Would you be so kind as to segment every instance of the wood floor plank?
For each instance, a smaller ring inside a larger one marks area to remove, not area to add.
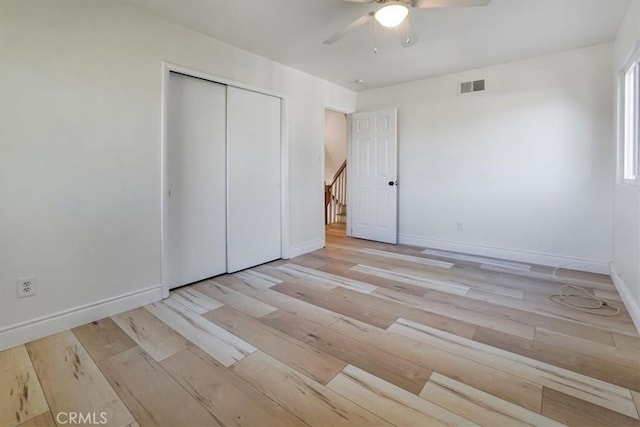
[[[275,285],[272,289],[276,291],[329,310],[349,317],[357,319],[369,324],[383,328],[387,328],[397,320],[398,316],[394,316],[356,303],[352,300],[341,298],[340,295],[325,291],[320,291],[314,290],[311,286],[293,285],[286,283]],[[358,291],[354,293],[361,295]]]
[[[422,299],[428,302],[432,301],[449,305],[467,310],[476,311],[508,320],[514,321],[528,325],[534,328],[541,327],[561,333],[582,338],[599,344],[614,345],[613,337],[610,331],[605,330],[571,321],[551,317],[519,309],[515,307],[509,307],[501,305],[496,301],[482,301],[435,292],[429,292]],[[382,293],[382,289],[375,292]],[[522,336],[529,336],[527,333]],[[474,293],[473,289],[470,293]]]
[[[607,276],[589,273],[584,273],[595,278],[595,280],[591,280],[585,276],[580,276],[583,272],[572,270],[558,269],[554,277],[553,272],[554,268],[546,266],[534,265],[531,270],[524,275],[517,273],[513,274],[526,279],[543,281],[554,284],[556,289],[563,284],[569,284],[584,287],[592,292],[598,289],[605,291],[616,291],[611,278]]]
[[[435,426],[471,426],[476,424],[431,402],[421,398],[362,370],[350,365],[328,384],[329,388],[393,424],[397,426],[418,426],[422,425]]]
[[[231,367],[233,371],[256,387],[263,393],[311,426],[348,426],[359,425],[363,426],[384,425],[390,425],[382,419],[329,389],[310,379],[260,351],[258,351]]]
[[[638,417],[628,389],[593,378],[559,367],[482,343],[457,336],[406,320],[401,319],[389,328],[389,330],[443,350],[490,366],[499,366],[503,371],[541,385],[555,389],[632,417]]]
[[[593,292],[594,296],[598,298],[604,299],[609,301],[622,302],[622,300],[619,294],[614,290],[610,291],[606,291],[598,289],[595,289]]]
[[[225,366],[229,366],[255,351],[254,347],[206,319],[170,299],[145,306],[148,311],[190,341],[209,354]]]
[[[287,268],[278,268],[267,266],[261,266],[261,271],[273,278],[277,278],[279,280],[278,284],[287,283],[296,285],[301,284],[320,290],[330,290],[335,288],[338,286],[325,280],[317,279],[309,275],[303,274],[296,270],[291,270]],[[276,284],[271,285],[275,286]]]
[[[449,270],[431,268],[427,267],[434,277],[452,277],[464,281],[469,280],[500,285],[522,290],[537,292],[545,295],[551,292],[556,291],[559,285],[557,280],[552,275],[553,268],[535,265],[531,265],[531,270],[515,268],[488,270],[486,263],[484,268],[480,268],[482,264],[465,261],[455,260],[456,264]],[[325,252],[317,251],[312,254],[322,253],[324,257],[332,258],[337,256],[357,264],[369,264],[368,260],[348,254],[347,249],[351,252],[365,248],[373,248],[427,258],[442,261],[453,261],[450,259],[427,255],[423,253],[423,249],[401,245],[391,246],[368,241],[359,241],[341,236],[334,236],[328,235]],[[583,273],[560,269],[557,274],[564,281],[573,281],[579,285],[590,287],[592,280],[580,281],[576,278]],[[586,273],[591,279],[595,278],[598,285],[603,285],[605,289],[613,290],[611,279],[606,276]],[[396,266],[408,266],[407,262],[397,261]],[[376,261],[374,265],[386,268],[384,264]],[[504,263],[502,259],[497,261]]]
[[[305,265],[305,261],[307,256],[314,259],[323,259],[328,261],[324,264],[316,269],[329,273],[361,281],[376,286],[386,283],[378,277],[359,272],[352,268],[360,264],[369,264],[377,266],[381,268],[391,269],[400,266],[420,268],[431,271],[447,271],[440,268],[426,266],[400,260],[388,259],[384,257],[375,256],[361,252],[356,247],[349,250],[340,249],[344,246],[333,243],[320,251],[313,252],[295,260],[297,264]],[[395,252],[395,247],[389,248],[389,252]],[[424,293],[424,288],[417,287],[414,287]]]
[[[216,284],[217,283],[226,286],[232,285],[233,284],[242,282],[244,280],[238,275],[242,272],[238,272],[238,273],[229,274],[225,274],[218,276],[215,277]]]
[[[386,288],[408,295],[405,299],[411,299],[411,296],[423,296],[425,301],[441,303],[456,307],[486,314],[504,319],[502,330],[512,326],[516,329],[519,325],[509,325],[510,320],[516,322],[530,326],[525,336],[532,336],[534,326],[541,326],[562,333],[568,334],[590,340],[594,342],[610,345],[615,345],[610,331],[568,320],[545,316],[545,315],[496,304],[496,299],[479,300],[469,299],[459,296],[436,291],[428,291],[422,287],[421,292],[415,292],[417,288],[391,281],[385,282],[376,277],[369,276],[367,280],[378,286],[377,294],[383,293]],[[354,278],[363,279],[363,274],[347,269],[341,270],[339,274]],[[452,274],[469,276],[476,280],[469,269],[456,269]],[[515,284],[524,278],[516,277],[511,277],[510,281],[503,282]],[[557,284],[553,283],[547,292],[557,291]],[[528,286],[541,287],[542,281],[533,282]],[[517,333],[514,328],[510,333]],[[527,286],[522,289],[529,289]]]
[[[405,283],[390,280],[357,271],[351,269],[355,264],[347,262],[343,262],[342,265],[327,267],[320,267],[321,270],[355,280],[368,283],[379,288],[387,288],[395,290],[420,297],[424,296],[427,293],[428,289],[421,286],[417,286]],[[302,264],[297,258],[296,262]]]
[[[87,351],[94,361],[97,362],[118,353],[136,346],[135,342],[110,318],[106,318],[72,329],[72,331],[76,337]]]
[[[569,426],[581,427],[592,426],[632,426],[636,427],[640,426],[640,420],[629,417],[593,404],[550,388],[544,387],[543,392],[543,399],[542,414]]]
[[[499,267],[526,271],[530,271],[531,267],[529,264],[481,256],[464,254],[455,252],[432,249],[423,249],[422,254],[433,255],[442,258],[447,258],[453,260],[453,262],[462,260],[463,261],[469,261],[481,265],[489,265]]]
[[[507,295],[517,296],[521,298],[524,290],[547,294],[557,290],[558,286],[557,282],[515,274],[511,271],[488,271],[484,269],[470,267],[463,265],[454,265],[450,270],[411,263],[400,260],[388,260],[380,262],[380,258],[376,258],[358,252],[355,256],[353,251],[347,251],[335,248],[334,243],[330,243],[325,250],[324,257],[332,259],[336,264],[342,266],[341,269],[350,268],[355,264],[372,265],[387,270],[401,269],[416,270],[435,280],[461,282],[459,283],[480,289],[486,288],[504,292],[508,291]],[[378,284],[370,277],[360,279],[370,283],[384,286],[383,282]],[[317,267],[323,271],[326,267]]]
[[[267,266],[258,266],[248,270],[242,272],[236,273],[241,277],[248,277],[256,279],[261,279],[268,282],[275,284],[282,283],[282,281],[276,278],[269,274],[265,274],[262,270],[262,268]],[[275,269],[275,265],[273,263],[267,268],[271,269]]]
[[[626,320],[620,321],[612,321],[603,316],[596,316],[576,310],[569,310],[565,307],[556,304],[550,301],[542,303],[525,300],[519,300],[489,293],[472,288],[466,296],[477,300],[497,303],[504,306],[514,308],[522,311],[526,311],[543,316],[574,322],[578,324],[589,326],[606,330],[612,332],[618,332],[632,335],[636,332],[632,322]]]
[[[359,264],[351,268],[352,270],[379,277],[384,279],[391,280],[425,288],[431,290],[436,290],[457,295],[466,295],[471,288],[467,286],[444,282],[445,281],[429,279],[415,275],[406,273],[402,273],[367,265]]]
[[[395,301],[390,298],[380,298],[377,291],[369,295],[365,295],[353,292],[346,289],[335,289],[328,293],[338,297],[353,306],[359,305],[388,314],[395,319],[401,316],[417,322],[423,323],[458,335],[470,338],[476,333],[477,325],[437,313],[412,306],[408,306],[402,302]],[[370,323],[374,326],[378,326],[384,329],[391,325],[377,325]],[[347,316],[358,320],[362,320],[352,316]]]
[[[614,332],[612,335],[616,346],[621,348],[625,348],[633,350],[640,352],[640,337],[631,335],[622,334]]]
[[[305,426],[304,422],[280,406],[248,383],[197,348],[185,350],[165,360],[161,364],[167,372],[198,400],[223,426]]]
[[[431,372],[430,370],[370,345],[352,339],[334,331],[298,318],[282,311],[277,311],[260,319],[265,323],[328,354],[366,371],[415,394],[419,393]]]
[[[561,424],[539,414],[474,388],[463,383],[434,372],[421,392],[420,396],[437,404],[459,415],[483,425],[522,426],[558,427],[563,424]]]
[[[326,384],[340,372],[346,366],[345,362],[320,351],[265,324],[228,307],[223,307],[203,315],[210,320],[264,352],[322,384]]]
[[[325,266],[330,267],[334,267],[338,265],[342,265],[345,261],[349,263],[349,260],[337,260],[326,256],[327,252],[327,248],[323,248],[315,251],[310,252],[294,258],[293,260],[287,260],[288,263],[282,264],[278,267],[288,264],[294,263],[297,265],[304,266],[311,269],[320,269]]]
[[[11,427],[35,418],[50,410],[30,358],[24,345],[20,345],[0,352],[0,426]]]
[[[107,425],[118,426],[127,425],[135,421],[132,415],[105,378],[84,348],[70,330],[29,343],[26,346],[41,384],[52,414],[57,414],[61,412],[96,413],[106,412]]]
[[[343,266],[349,264],[353,265],[361,263],[373,263],[383,266],[392,266],[399,265],[408,266],[420,263],[426,268],[436,271],[446,270],[450,263],[442,263],[436,262],[426,257],[419,251],[412,250],[410,246],[400,245],[377,244],[377,242],[369,241],[362,241],[328,238],[326,247],[320,250],[312,252],[307,255],[320,259],[327,259],[333,262],[339,262]],[[378,256],[377,253],[388,253],[388,256]],[[409,261],[413,258],[420,258],[415,262]],[[400,256],[408,256],[407,260],[401,259]],[[421,263],[423,259],[427,263]],[[299,258],[295,258],[296,263]],[[391,258],[397,256],[399,258]]]
[[[190,345],[189,341],[168,326],[144,308],[138,308],[112,317],[113,321],[133,339],[143,350],[158,362],[189,347]]]
[[[423,268],[430,271],[436,271],[449,269],[454,266],[451,263],[433,260],[423,256],[418,252],[417,254],[407,253],[401,250],[397,252],[396,248],[382,248],[378,249],[371,247],[360,247],[331,242],[321,253],[316,252],[311,254],[321,258],[330,259],[333,263],[332,267],[339,265],[343,268],[349,268],[356,264],[373,264],[382,268],[405,267],[416,267]]]
[[[222,306],[222,303],[200,292],[192,286],[184,287],[171,292],[171,298],[185,306],[191,310],[199,314],[202,314]]]
[[[359,283],[366,283],[378,287],[382,287],[396,290],[413,295],[421,297],[427,292],[427,289],[398,282],[394,282],[354,271],[350,269],[354,264],[338,260],[330,265],[321,266],[315,269],[335,277],[340,277],[344,279],[354,280]],[[314,277],[301,275],[297,277],[297,281],[288,280],[291,284],[304,283],[308,284],[313,283],[319,283]],[[306,266],[306,257],[314,258],[316,253],[321,251],[317,251],[311,254],[296,258],[296,264]],[[260,267],[261,269],[278,270],[266,265]],[[324,250],[329,251],[329,247]]]
[[[528,324],[513,320],[507,315],[498,316],[478,310],[473,307],[461,307],[459,303],[441,302],[428,298],[418,298],[396,291],[389,289],[378,289],[372,294],[374,295],[429,312],[438,315],[459,320],[469,325],[482,326],[533,339],[535,332],[535,327]],[[475,333],[476,327],[469,328],[469,333]],[[467,336],[471,338],[473,335],[465,334],[461,336]],[[430,323],[430,326],[436,327],[435,323]]]
[[[138,422],[142,425],[214,425],[219,426],[223,425],[167,373],[164,369],[139,347],[135,347],[99,362],[99,367],[118,394],[132,412]]]
[[[580,286],[608,291],[615,291],[615,286],[612,281],[611,277],[607,275],[561,268],[558,269],[553,273],[554,268],[550,267],[546,267],[550,270],[548,274],[555,278],[559,281],[565,283],[576,284]],[[533,269],[532,273],[535,271],[540,269],[540,265],[539,267]]]
[[[220,302],[246,314],[253,317],[260,317],[270,313],[276,310],[276,308],[261,301],[238,292],[230,288],[211,280],[195,284],[194,288],[206,295]]]
[[[620,364],[631,368],[635,370],[640,370],[640,352],[622,347],[622,348],[611,346],[595,346],[591,341],[580,338],[559,333],[542,328],[536,328],[535,341],[561,348],[587,356],[599,358],[608,363]]]
[[[335,322],[342,317],[338,314],[327,310],[270,289],[258,288],[246,283],[235,283],[230,287],[239,292],[252,297],[284,311],[288,312],[298,317],[323,326],[327,326]]]
[[[427,280],[436,280],[440,283],[458,286],[462,286],[484,290],[486,292],[492,293],[518,299],[524,298],[524,291],[520,289],[515,289],[509,286],[498,284],[487,279],[479,280],[470,279],[463,277],[451,277],[451,274],[435,274],[428,270],[412,266],[411,268],[403,267],[395,267],[391,270],[397,274],[406,274]]]
[[[514,375],[505,372],[498,366],[490,366],[444,351],[433,345],[427,345],[415,340],[350,319],[343,319],[333,324],[331,328],[351,338],[371,345],[408,360],[435,372],[441,373],[518,405],[533,411],[540,411],[542,389],[540,385]]]
[[[437,275],[424,269],[413,267],[409,269],[405,267],[397,267],[393,270],[400,273],[407,273],[428,279],[431,277],[435,278],[440,277],[444,283],[449,283],[463,286],[467,286],[473,289],[480,289],[493,294],[505,296],[521,300],[524,296],[524,290],[515,287],[505,280],[498,281],[492,280],[490,276],[483,276],[480,274],[476,274],[477,277],[466,277],[470,275],[455,275],[450,272],[438,273]]]
[[[372,293],[377,287],[368,283],[355,280],[316,269],[305,267],[301,265],[292,263],[288,263],[278,267],[278,269],[289,272],[291,274],[297,275],[301,278],[310,277],[319,280],[324,281],[329,284],[342,287],[363,293]]]
[[[568,308],[554,302],[550,299],[548,295],[525,291],[524,302],[540,309],[545,308],[549,311],[557,315],[564,314],[570,316],[577,321],[598,326],[623,333],[631,334],[636,333],[636,329],[628,312],[622,302],[611,301],[607,302],[607,307],[602,308],[602,313],[611,314],[610,316],[603,316],[595,315],[591,312],[585,312],[580,310],[566,309]],[[593,294],[593,290],[585,288],[588,293]],[[619,309],[619,313],[615,314],[615,309]],[[596,310],[595,313],[601,313]]]
[[[255,288],[264,289],[268,289],[277,284],[282,282],[282,280],[276,279],[276,277],[272,275],[267,279],[264,274],[260,271],[261,276],[251,275],[253,274],[246,274],[254,270],[249,270],[243,271],[233,274],[240,280],[228,284],[217,281],[215,282],[231,288],[231,284],[243,283]],[[268,267],[270,273],[273,269],[273,271],[278,271],[273,267]],[[262,266],[258,267],[254,267],[254,269],[262,268]]]
[[[538,341],[533,341],[515,336],[484,328],[479,328],[473,340],[498,348],[575,372],[629,389],[640,390],[640,362],[632,367],[616,364],[611,361],[584,354],[564,348]],[[566,339],[565,343],[570,343],[571,339]]]
[[[56,424],[50,411],[44,413],[18,425],[21,427],[56,427]],[[0,424],[4,426],[6,424]]]
[[[432,259],[392,252],[381,250],[364,248],[358,251],[363,253],[377,256],[387,258],[394,260],[402,260],[402,261],[443,268],[450,269],[455,264],[447,262],[432,260]]]

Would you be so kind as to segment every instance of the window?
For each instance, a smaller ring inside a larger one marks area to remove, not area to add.
[[[640,55],[636,55],[634,61],[624,70],[622,82],[623,86],[623,101],[622,105],[623,109],[622,119],[623,123],[623,130],[622,134],[623,140],[623,179],[627,182],[635,182],[640,184],[640,75]]]

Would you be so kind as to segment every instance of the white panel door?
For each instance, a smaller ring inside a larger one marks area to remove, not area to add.
[[[227,267],[226,250],[226,86],[170,72],[167,105],[167,127],[165,167],[165,215],[163,235],[163,281],[170,289],[224,273]]]
[[[228,87],[227,115],[228,163],[228,271],[233,272],[281,258],[281,99],[243,89]]]
[[[349,179],[349,211],[352,237],[397,244],[397,111],[391,110],[363,113],[357,113],[352,116],[352,134],[348,165]]]

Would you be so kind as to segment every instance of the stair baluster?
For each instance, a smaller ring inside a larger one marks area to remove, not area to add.
[[[347,193],[347,175],[346,170],[347,162],[345,160],[334,176],[330,184],[325,185],[325,223],[330,224],[338,222],[346,222],[347,206],[347,201],[346,197]]]

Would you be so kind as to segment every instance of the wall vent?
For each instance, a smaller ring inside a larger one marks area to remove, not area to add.
[[[467,94],[469,93],[485,91],[485,80],[483,79],[481,80],[472,81],[464,82],[460,83],[459,88],[459,94]]]

